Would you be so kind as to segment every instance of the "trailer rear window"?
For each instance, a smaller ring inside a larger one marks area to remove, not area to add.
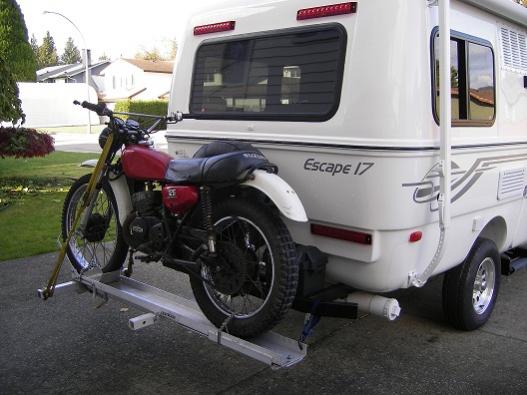
[[[195,118],[227,119],[249,119],[307,121],[323,121],[332,117],[336,111],[339,103],[346,42],[346,33],[338,24],[305,29],[297,29],[231,40],[208,42],[200,46],[197,53],[193,79],[190,110]]]

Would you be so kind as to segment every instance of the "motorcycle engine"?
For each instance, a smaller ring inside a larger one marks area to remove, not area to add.
[[[160,214],[161,202],[162,200],[160,191],[143,191],[132,194],[132,203],[135,211],[127,217],[123,226],[123,235],[128,245],[133,249],[150,254],[158,252],[164,248],[167,236]]]

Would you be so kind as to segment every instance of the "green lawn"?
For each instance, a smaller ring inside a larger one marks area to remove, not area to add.
[[[63,202],[67,192],[74,179],[84,174],[89,173],[89,169],[80,168],[79,164],[85,160],[94,158],[94,154],[55,152],[43,158],[27,159],[14,159],[10,158],[0,159],[0,261],[24,257],[57,250],[57,240],[60,230],[60,220]]]

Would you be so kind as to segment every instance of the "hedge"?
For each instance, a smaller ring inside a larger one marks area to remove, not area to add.
[[[118,101],[115,106],[114,111],[117,112],[125,112],[138,113],[152,115],[166,116],[168,113],[168,101],[161,100],[139,101],[124,100],[126,101]],[[142,127],[148,128],[156,121],[153,119],[137,117],[129,117],[134,119],[140,123]],[[166,126],[163,121],[158,128],[163,128]],[[120,118],[127,119],[127,116],[119,116]]]

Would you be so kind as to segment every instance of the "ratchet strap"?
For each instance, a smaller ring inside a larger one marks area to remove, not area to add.
[[[105,144],[94,171],[91,176],[86,190],[83,196],[83,199],[81,207],[75,218],[72,228],[66,238],[63,242],[56,262],[47,285],[42,294],[42,298],[45,300],[53,296],[54,291],[63,262],[66,255],[67,248],[78,226],[84,212],[98,193],[96,187],[99,181],[113,143],[113,134],[110,134]]]

